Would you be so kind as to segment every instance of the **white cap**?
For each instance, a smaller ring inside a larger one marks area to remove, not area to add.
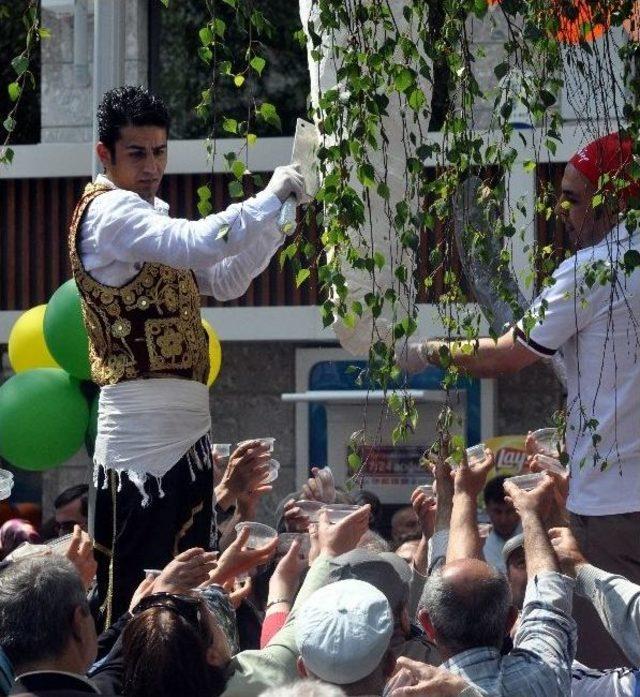
[[[340,685],[353,683],[373,673],[382,660],[389,646],[394,624],[391,609],[385,595],[369,583],[354,579],[347,579],[330,584],[314,592],[302,606],[296,618],[296,640],[299,653],[309,671],[325,682]]]

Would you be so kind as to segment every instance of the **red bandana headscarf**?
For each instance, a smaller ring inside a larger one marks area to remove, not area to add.
[[[597,188],[600,177],[606,174],[623,179],[629,179],[628,167],[632,159],[632,141],[627,137],[617,132],[602,137],[590,143],[582,148],[568,161]],[[640,181],[634,181],[625,188],[620,190],[619,194],[623,200],[640,195]],[[611,189],[611,185],[607,185],[605,189]]]

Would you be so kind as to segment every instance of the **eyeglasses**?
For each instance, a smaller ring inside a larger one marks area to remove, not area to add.
[[[160,592],[147,596],[141,600],[132,611],[132,615],[136,615],[151,608],[156,608],[167,609],[174,612],[182,617],[200,633],[202,632],[202,605],[200,599],[187,595],[181,595],[164,592]]]

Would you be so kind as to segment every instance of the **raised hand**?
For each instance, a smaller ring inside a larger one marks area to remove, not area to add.
[[[360,539],[368,529],[371,506],[367,504],[358,509],[335,524],[330,524],[327,510],[321,510],[318,524],[309,528],[313,544],[313,537],[317,538],[317,549],[319,553],[332,557],[338,556],[356,548]]]
[[[549,537],[553,548],[563,573],[575,577],[581,566],[589,563],[583,555],[574,536],[568,527],[557,527],[549,530]]]
[[[460,465],[456,470],[454,474],[454,490],[455,494],[466,494],[473,498],[477,498],[483,490],[486,483],[487,477],[494,464],[494,459],[493,452],[487,448],[484,452],[484,459],[478,463],[469,464],[465,453]]]
[[[554,501],[554,482],[549,473],[545,473],[544,477],[532,490],[528,491],[519,488],[508,479],[504,483],[505,499],[511,501],[519,515],[522,517],[528,513],[533,513],[541,520],[546,520],[553,507]]]
[[[208,585],[213,583],[224,586],[229,581],[241,574],[248,573],[257,567],[265,564],[272,558],[276,551],[278,539],[274,537],[269,543],[256,549],[250,549],[245,546],[250,534],[249,528],[244,528],[230,546],[221,555],[214,569],[208,575],[208,579],[201,584]]]
[[[97,570],[97,563],[94,557],[93,550],[93,542],[90,536],[77,525],[75,525],[70,543],[64,555],[75,567],[83,583],[84,586],[87,591],[92,584]]]
[[[207,552],[201,548],[191,548],[177,555],[172,561],[167,564],[155,580],[154,587],[154,592],[178,592],[194,588],[206,581],[211,571],[216,567],[217,553],[213,552]]]
[[[303,485],[301,499],[320,501],[326,503],[334,503],[336,498],[336,490],[333,475],[329,467],[319,468],[313,467],[311,471],[313,476]]]
[[[435,527],[437,507],[436,501],[433,497],[429,497],[418,488],[411,494],[411,504],[420,524],[423,537],[428,540],[433,536]]]
[[[307,560],[300,557],[299,551],[300,547],[299,541],[295,540],[283,558],[279,561],[269,582],[268,604],[277,600],[285,602],[292,603],[298,590],[302,574],[308,566]]]
[[[310,520],[297,505],[297,501],[293,499],[285,504],[283,513],[286,530],[289,532],[306,532],[309,527]]]
[[[468,683],[462,678],[449,672],[443,668],[429,665],[400,656],[396,664],[398,671],[388,682],[385,691],[386,697],[457,697],[468,687]]]
[[[252,497],[265,492],[266,486],[262,484],[268,472],[268,463],[271,458],[269,446],[257,440],[248,442],[240,446],[231,454],[225,471],[220,482],[215,488],[217,500],[224,510],[237,502],[240,507],[249,505]]]

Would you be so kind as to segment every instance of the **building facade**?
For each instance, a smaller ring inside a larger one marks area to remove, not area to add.
[[[268,269],[253,283],[246,296],[233,303],[207,305],[204,312],[223,342],[223,368],[210,393],[214,442],[236,442],[250,437],[275,436],[275,456],[282,466],[272,494],[263,501],[261,517],[268,522],[280,499],[301,484],[311,464],[342,465],[331,458],[346,458],[346,435],[362,427],[363,397],[334,394],[354,389],[342,370],[350,358],[340,350],[332,330],[323,328],[318,307],[319,293],[315,279],[298,290],[287,266],[282,273],[276,256]],[[5,350],[10,328],[20,312],[46,301],[53,291],[70,276],[65,234],[72,208],[85,182],[90,179],[92,141],[93,3],[86,0],[42,0],[42,19],[52,38],[41,45],[41,143],[17,147],[13,166],[0,171],[0,234],[4,241],[0,249],[0,344]],[[550,369],[540,363],[516,376],[483,382],[473,416],[468,408],[464,417],[467,430],[478,439],[501,434],[520,434],[549,424],[552,413],[562,405],[562,392]],[[157,68],[162,59],[157,49],[158,0],[121,0],[126,5],[125,82],[137,84],[163,84]],[[170,139],[169,166],[161,194],[171,205],[173,215],[197,217],[196,190],[212,174],[203,139]],[[22,475],[24,497],[39,491],[47,513],[56,494],[70,484],[89,480],[89,457],[81,451],[69,464],[40,476]],[[251,153],[250,170],[267,174],[278,165],[288,163],[292,140],[290,126],[284,135],[261,137]],[[493,71],[504,37],[499,25],[476,27],[476,40],[485,46],[486,59],[479,69],[484,79],[495,82]],[[417,447],[433,430],[429,409],[437,404],[435,374],[415,385],[425,405],[425,423],[412,442]],[[217,210],[228,204],[223,162],[214,163],[214,206]],[[568,136],[565,149],[556,156],[552,173],[557,178],[576,143]],[[522,170],[520,192],[535,197],[536,174]],[[421,307],[421,333],[428,334],[433,321],[433,307],[425,302]],[[552,242],[559,232],[541,223],[532,233]],[[6,350],[2,354],[4,379],[10,375]],[[323,400],[304,393],[315,391],[331,392]],[[477,118],[487,120],[487,112],[480,110]],[[464,398],[471,404],[471,387]],[[178,36],[183,29],[172,27]],[[316,229],[306,233],[317,237]]]

